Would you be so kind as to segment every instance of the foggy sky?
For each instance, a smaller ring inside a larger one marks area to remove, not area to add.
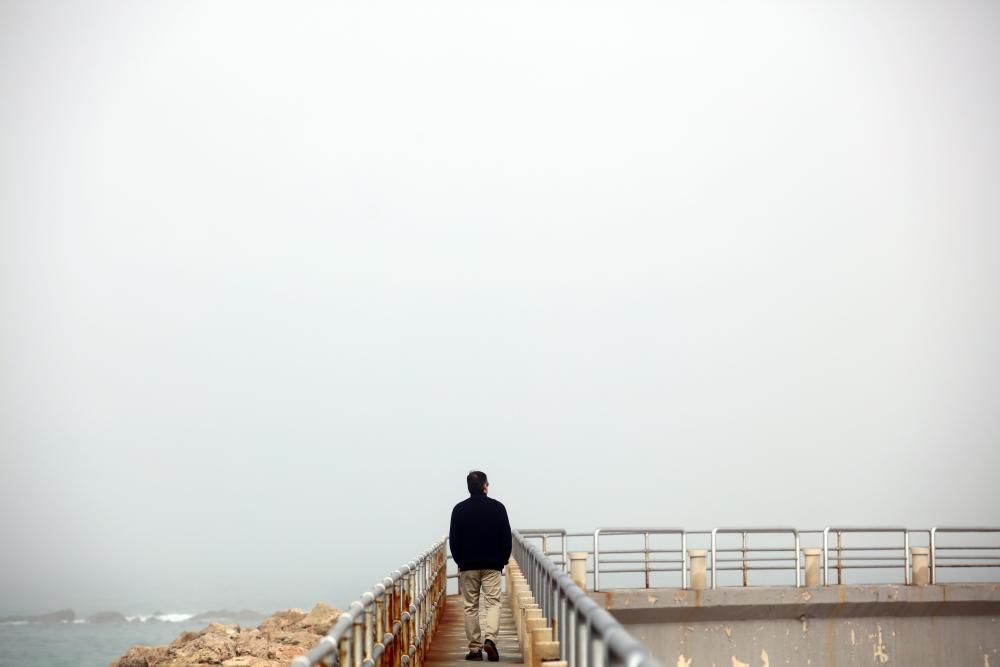
[[[443,534],[470,467],[484,469],[515,526],[679,525],[693,530],[719,525],[1000,524],[996,475],[1000,467],[1000,4],[971,2],[466,3],[4,2],[0,16],[0,614],[58,608],[189,611],[228,606],[273,609],[324,600],[343,606]]]

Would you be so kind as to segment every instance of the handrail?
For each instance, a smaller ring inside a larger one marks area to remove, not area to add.
[[[547,538],[550,536],[559,536],[561,544],[562,566],[566,572],[569,566],[566,540],[568,532],[564,529],[554,528],[548,529],[522,529],[518,531],[526,538],[540,537],[542,540],[542,551],[545,556],[549,555],[547,548]]]
[[[563,571],[534,544],[516,529],[513,533],[513,555],[521,569],[535,598],[539,602],[543,616],[554,620],[562,657],[570,667],[662,667],[645,646],[636,639],[606,610],[601,607],[574,583],[570,575]]]
[[[991,527],[976,526],[972,527],[934,527],[930,529],[930,543],[930,584],[937,584],[937,567],[970,567],[966,564],[943,564],[939,565],[937,553],[937,533],[985,533],[1000,534],[1000,527]],[[978,546],[968,546],[955,545],[941,548],[943,550],[960,550],[987,549],[993,551],[1000,552],[1000,545]],[[981,559],[1000,560],[998,556],[978,557]],[[996,567],[1000,565],[987,565],[987,567]]]
[[[642,526],[625,528],[600,528],[592,532],[569,532],[557,528],[531,530],[525,537],[557,536],[562,539],[562,552],[581,552],[589,556],[584,572],[593,575],[593,589],[598,592],[608,585],[605,574],[644,576],[644,582],[622,585],[623,588],[652,587],[651,575],[668,574],[675,578],[670,585],[688,588],[692,571],[688,548],[705,549],[708,587],[727,586],[725,574],[743,573],[742,586],[752,586],[751,575],[757,572],[768,572],[759,585],[775,585],[777,571],[793,574],[795,586],[803,586],[808,558],[818,558],[820,585],[844,584],[852,580],[846,573],[858,573],[865,583],[913,583],[914,565],[926,567],[928,584],[940,584],[941,568],[981,573],[983,582],[1000,581],[1000,544],[995,540],[953,540],[942,544],[942,534],[981,533],[1000,536],[1000,527],[947,527],[923,528],[847,526],[818,529],[734,527],[701,530]],[[746,540],[754,533],[770,533],[775,536],[762,543]],[[633,542],[605,544],[603,538],[632,536]],[[653,546],[650,538],[656,535],[674,536],[670,542]],[[718,537],[725,534],[742,536],[742,542],[721,542]],[[869,534],[858,541],[844,540],[847,534]],[[778,538],[781,534],[787,534],[787,543]],[[917,561],[913,555],[924,548]],[[563,555],[564,569],[569,565]]]
[[[342,667],[420,667],[443,607],[446,581],[446,538],[441,538],[414,560],[404,565],[349,605],[349,609],[341,614],[325,636],[305,655],[296,657],[292,662],[292,667],[332,666],[336,664]]]
[[[646,587],[649,588],[649,534],[675,534],[680,536],[681,540],[680,550],[682,562],[681,570],[682,576],[682,588],[687,588],[687,571],[685,566],[686,552],[686,541],[685,530],[678,528],[599,528],[594,531],[593,537],[594,571],[594,591],[600,591],[600,551],[599,547],[601,535],[619,535],[640,534],[644,535],[644,545]]]
[[[823,531],[823,585],[829,585],[829,535],[832,531],[837,535],[839,546],[841,535],[845,533],[865,533],[869,534],[888,533],[899,533],[903,534],[904,566],[904,584],[910,584],[910,560],[909,537],[910,531],[903,527],[826,527]],[[838,557],[838,568],[842,559]],[[838,585],[840,582],[840,576],[838,572]],[[841,547],[837,551],[844,551]]]
[[[745,577],[748,570],[746,563],[747,559],[745,555],[748,550],[746,546],[746,536],[750,534],[790,534],[794,536],[795,555],[793,558],[795,562],[795,584],[798,588],[801,584],[801,574],[798,554],[800,549],[800,543],[799,532],[793,528],[716,528],[711,531],[711,589],[717,589],[717,534],[742,534],[744,547],[742,551],[744,555],[742,560],[744,564],[743,570]],[[777,551],[774,549],[764,549],[769,552]],[[767,560],[773,561],[778,559],[772,558]]]

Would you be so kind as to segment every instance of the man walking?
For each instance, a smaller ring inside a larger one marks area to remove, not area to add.
[[[470,497],[455,506],[452,513],[449,536],[451,553],[459,569],[459,583],[463,597],[466,635],[469,641],[469,651],[465,660],[482,660],[483,649],[491,662],[500,660],[495,638],[499,630],[501,574],[510,557],[512,546],[511,529],[504,504],[488,497],[489,486],[486,474],[480,471],[471,471],[466,478]],[[480,622],[480,589],[485,601],[485,621],[482,628]]]

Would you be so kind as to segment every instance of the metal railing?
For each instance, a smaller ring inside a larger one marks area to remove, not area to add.
[[[843,571],[847,569],[897,569],[902,566],[904,584],[911,584],[910,533],[928,531],[911,531],[903,527],[828,527],[823,530],[823,585],[830,585],[830,545],[829,540],[831,533],[836,537],[835,552],[835,566],[837,574],[837,585],[842,584],[844,580]],[[901,535],[901,543],[894,545],[880,545],[846,546],[843,541],[846,534],[863,534],[867,535],[896,534]]]
[[[792,568],[795,572],[795,587],[801,586],[801,572],[799,555],[801,550],[799,532],[793,528],[716,528],[711,531],[711,588],[717,588],[717,571],[741,571],[743,575],[743,586],[749,586],[749,574],[751,570],[778,570]],[[794,547],[751,547],[748,542],[748,536],[753,534],[774,535],[792,535],[794,542]],[[718,547],[718,536],[723,534],[740,535],[742,540],[740,548],[723,549]],[[742,554],[737,558],[718,558],[719,553],[735,553]],[[733,563],[740,563],[739,567],[731,566],[717,567],[720,562]],[[774,565],[790,561],[794,562],[793,566]],[[789,556],[785,555],[777,556],[772,554],[789,552],[793,554]]]
[[[642,533],[644,541],[642,569],[623,568],[619,566],[641,562],[634,559],[613,558],[602,561],[619,567],[604,571],[614,573],[645,572],[645,588],[650,588],[650,576],[652,572],[681,571],[682,588],[687,588],[686,547],[686,536],[683,529],[672,528],[600,528],[593,533],[593,553],[595,565],[594,574],[594,590],[600,590],[600,565],[601,561],[600,536],[627,535]],[[679,535],[681,545],[679,550],[659,549],[650,549],[650,535]],[[604,553],[619,556],[632,554],[633,550],[614,549],[616,550],[605,550]],[[667,554],[679,552],[680,558],[655,558],[656,554]],[[659,565],[680,564],[678,569]],[[650,554],[654,554],[654,558],[650,558]]]
[[[938,545],[937,534],[990,534],[1000,538],[1000,528],[982,527],[933,527],[929,532],[930,564],[930,580],[932,584],[938,583],[937,568],[984,568],[989,567],[1000,568],[1000,542],[992,544],[962,544]],[[966,553],[958,554],[952,552],[975,552],[971,554]]]
[[[600,606],[575,584],[564,569],[518,531],[513,531],[513,555],[542,611],[543,616],[553,621],[560,647],[561,657],[572,667],[661,667],[645,647],[636,639],[607,611]],[[541,537],[536,530],[531,536]]]
[[[292,667],[332,666],[349,667],[420,667],[439,619],[446,587],[446,538],[442,538],[412,561],[402,566],[355,601],[341,614],[325,636],[305,655],[294,659]]]
[[[593,591],[602,590],[602,575],[613,575],[620,580],[631,574],[643,576],[640,584],[614,585],[618,588],[654,588],[653,575],[672,575],[673,586],[687,588],[690,582],[691,566],[688,548],[706,548],[711,588],[723,585],[721,574],[740,573],[741,585],[785,585],[780,577],[794,575],[794,586],[803,586],[804,549],[816,549],[820,552],[822,584],[869,583],[912,583],[912,547],[929,548],[929,583],[940,583],[941,569],[960,568],[964,571],[977,573],[981,581],[1000,582],[1000,539],[988,542],[988,538],[1000,538],[1000,527],[941,527],[918,529],[899,527],[832,526],[824,529],[799,530],[792,528],[722,528],[694,531],[665,527],[599,528],[592,532],[570,532],[558,528],[521,530],[522,538],[541,542],[541,552],[567,572],[571,552],[585,552],[588,559],[587,574],[593,577]],[[606,545],[605,539],[630,537],[642,540],[641,545]],[[656,545],[652,541],[658,537],[672,540],[669,544]],[[942,543],[945,536],[963,541]],[[972,542],[972,535],[979,535],[979,541]],[[754,535],[767,541],[754,542]]]

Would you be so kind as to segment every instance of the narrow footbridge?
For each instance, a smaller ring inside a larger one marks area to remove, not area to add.
[[[603,528],[581,534],[555,528],[513,531],[513,553],[505,573],[499,644],[501,663],[543,667],[766,667],[782,665],[1000,665],[1000,527],[907,528],[834,526],[815,530],[784,528],[720,528],[698,531],[669,528]],[[462,596],[451,592],[447,542],[443,538],[353,602],[328,633],[308,654],[295,659],[292,667],[467,667]]]

